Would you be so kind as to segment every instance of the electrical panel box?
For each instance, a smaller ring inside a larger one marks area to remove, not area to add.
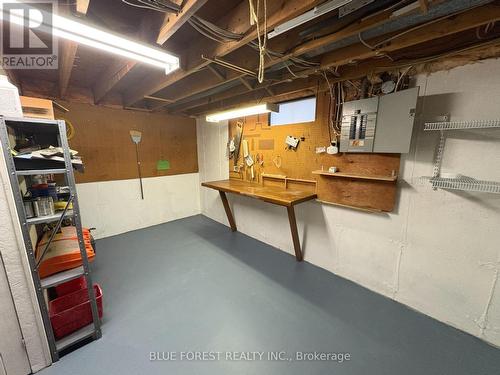
[[[381,96],[348,102],[343,104],[340,144],[340,152],[346,152],[409,153],[410,145],[416,110],[419,88],[417,87]]]

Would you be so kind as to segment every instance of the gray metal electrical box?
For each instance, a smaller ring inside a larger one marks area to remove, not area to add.
[[[408,153],[409,151],[419,91],[418,87],[386,95],[344,103],[343,107],[340,143],[340,152]]]

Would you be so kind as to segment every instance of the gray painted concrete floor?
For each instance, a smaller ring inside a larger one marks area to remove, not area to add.
[[[104,289],[105,313],[102,338],[67,355],[40,374],[104,375],[125,374],[295,374],[447,375],[480,375],[499,374],[500,351],[471,336],[447,326],[308,263],[297,263],[293,257],[263,243],[239,233],[231,233],[228,228],[203,216],[189,218],[100,240],[97,244],[97,259],[94,265],[94,278]],[[243,351],[266,352],[262,361],[226,361],[224,352],[220,361],[188,361],[179,359],[182,351],[238,352]],[[296,352],[349,352],[351,359],[342,363],[322,361],[278,361],[266,360],[269,351],[285,351],[287,357],[294,358]],[[150,362],[150,352],[176,352],[178,360]]]

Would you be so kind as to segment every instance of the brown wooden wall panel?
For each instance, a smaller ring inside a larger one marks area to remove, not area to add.
[[[56,118],[69,119],[77,132],[69,142],[71,148],[77,150],[84,160],[85,168],[85,173],[76,173],[77,183],[138,178],[135,150],[135,146],[128,132],[132,129],[142,131],[142,139],[139,147],[143,177],[148,177],[181,174],[198,172],[197,154],[196,125],[194,119],[164,114],[143,112],[117,109],[78,103],[66,103],[62,104],[71,111],[67,113],[56,113]],[[170,161],[170,169],[165,171],[157,171],[157,162],[160,158]]]
[[[328,115],[329,98],[327,93],[318,94],[316,122],[279,126],[268,127],[268,115],[250,116],[244,119],[243,139],[248,140],[250,153],[254,159],[257,153],[264,156],[264,166],[254,166],[256,174],[255,182],[262,182],[261,173],[285,175],[290,178],[316,180],[318,199],[322,201],[364,208],[386,211],[391,211],[394,207],[396,196],[396,183],[326,177],[312,174],[313,170],[327,169],[332,166],[336,166],[342,172],[362,175],[391,176],[392,172],[399,173],[400,154],[381,154],[367,153],[363,154],[347,153],[341,153],[333,155],[315,153],[316,147],[329,146]],[[285,139],[287,135],[305,139],[299,143],[298,151],[290,151],[285,149]],[[230,178],[251,180],[250,174],[246,166],[240,174],[233,172],[233,160],[229,160]],[[259,146],[264,139],[268,145],[270,139],[274,139],[274,148],[270,150],[266,148],[260,150]],[[229,134],[231,139],[235,130],[237,120],[231,120],[229,124]],[[281,157],[281,168],[277,168],[271,160]],[[242,153],[238,164],[243,164]]]

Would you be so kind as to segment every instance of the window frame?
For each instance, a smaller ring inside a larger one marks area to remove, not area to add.
[[[309,96],[285,101],[276,103],[279,107],[281,104],[285,104],[290,103],[303,101],[314,98],[315,100],[314,115],[314,119],[309,121],[298,122],[294,122],[285,124],[272,124],[271,122],[272,112],[268,113],[268,121],[269,127],[280,126],[284,126],[302,124],[307,124],[312,123],[317,121],[318,110],[318,99],[316,95],[311,95]]]

